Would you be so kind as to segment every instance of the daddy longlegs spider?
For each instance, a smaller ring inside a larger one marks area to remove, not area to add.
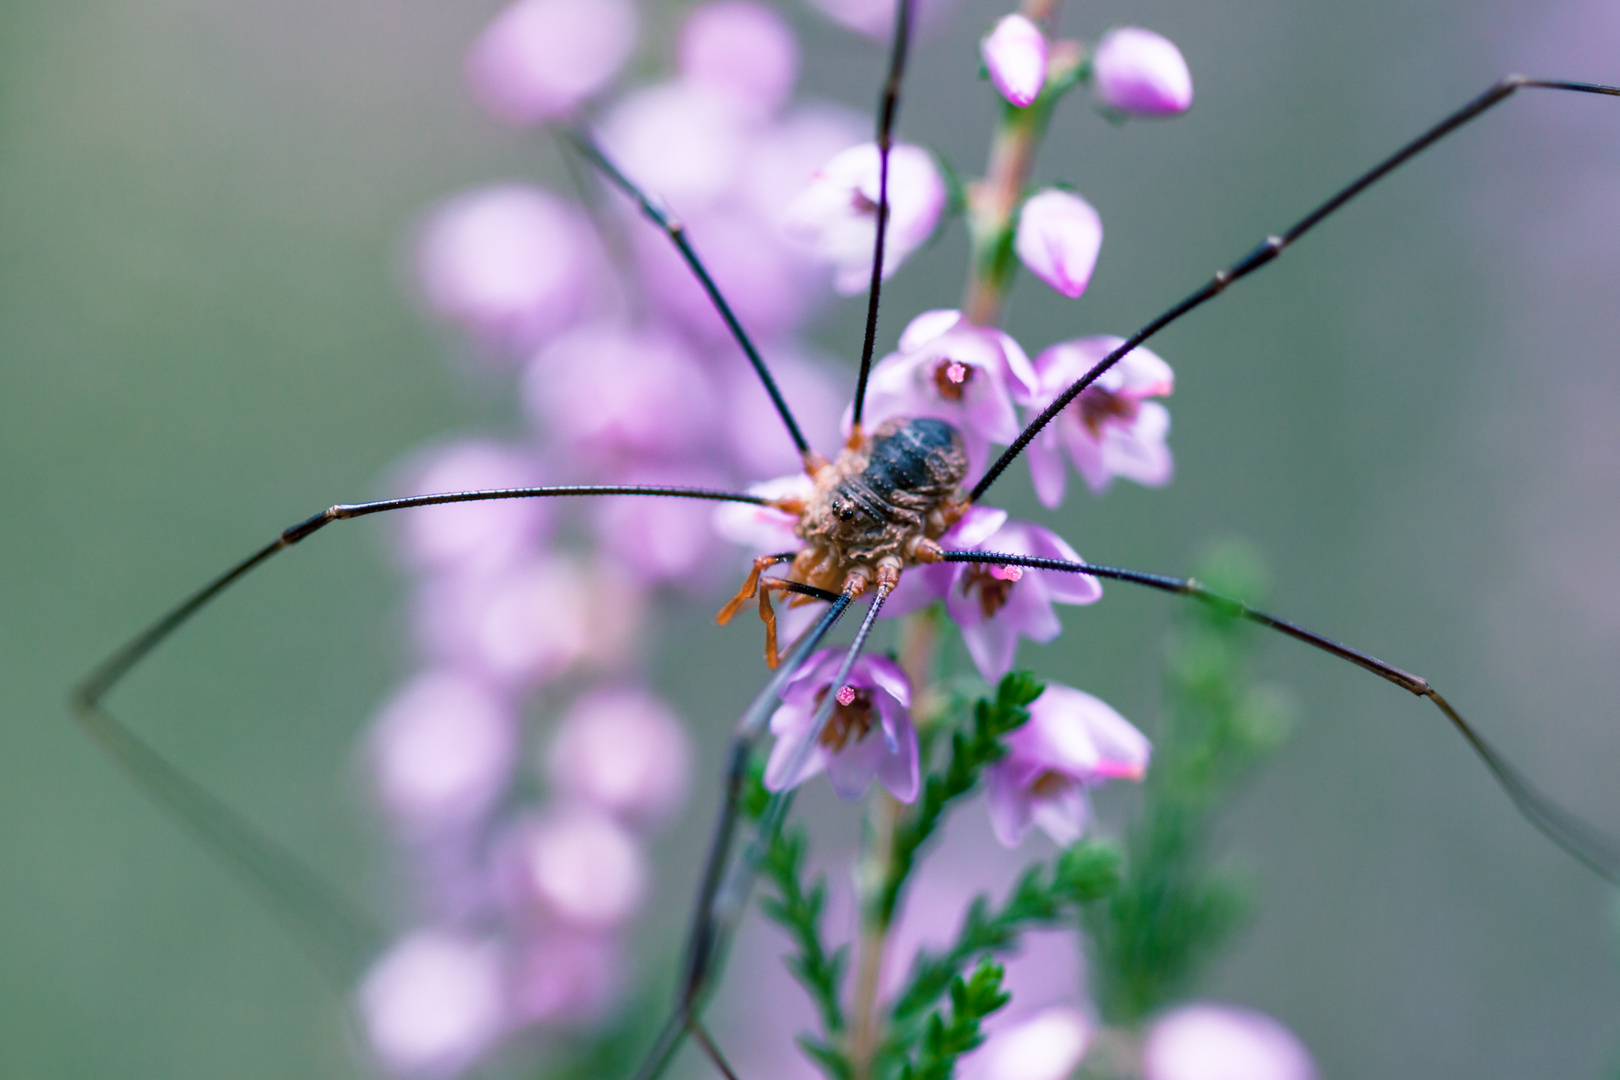
[[[630,486],[558,486],[544,488],[444,493],[332,507],[285,530],[271,542],[200,589],[118,650],[78,685],[71,696],[74,710],[90,734],[155,797],[226,854],[325,947],[325,956],[346,958],[334,970],[343,978],[373,941],[365,917],[354,914],[298,861],[152,751],[104,708],[104,698],[142,659],[226,589],[272,556],[338,521],[424,506],[495,499],[590,496],[655,496],[763,504],[757,495],[697,488]],[[655,1076],[684,1035],[690,1034],[728,1075],[723,1055],[701,1024],[700,1007],[717,974],[715,962],[747,900],[751,858],[738,851],[736,793],[745,767],[785,679],[868,591],[873,595],[844,664],[854,663],[888,590],[878,568],[853,558],[842,569],[865,567],[873,572],[834,591],[810,582],[784,586],[831,602],[822,619],[789,650],[782,664],[740,719],[726,766],[724,799],[693,912],[675,1011],[639,1076]],[[1215,605],[1362,668],[1433,704],[1474,750],[1526,819],[1571,855],[1611,881],[1620,881],[1620,848],[1540,793],[1426,681],[1304,627],[1211,593],[1192,580],[1133,570],[979,552],[934,550],[925,558],[1089,574]],[[1044,412],[960,498],[971,504],[985,494],[1038,430],[1126,352],[1262,267],[1362,191],[1452,132],[1525,89],[1620,96],[1620,89],[1592,84],[1511,76],[1497,83],[1351,183],[1284,231],[1266,240],[1145,326]],[[726,305],[680,226],[605,157],[586,132],[569,133],[579,153],[640,204],[644,213],[666,230],[706,289],[762,380],[811,471],[821,466],[769,375],[768,366]],[[887,146],[893,127],[909,40],[907,9],[902,3],[879,118],[879,143]],[[876,339],[880,282],[874,272],[855,399],[856,432]],[[784,796],[767,817],[767,829],[780,822],[789,805]],[[883,230],[880,226],[874,266],[882,265]],[[879,198],[878,222],[887,214],[887,198]]]

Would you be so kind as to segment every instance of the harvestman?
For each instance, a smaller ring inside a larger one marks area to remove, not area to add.
[[[981,498],[1039,431],[1125,355],[1167,326],[1277,258],[1285,249],[1376,181],[1446,136],[1525,88],[1620,96],[1620,88],[1512,75],[1502,79],[1349,184],[1285,231],[1272,236],[1116,347],[1037,416],[966,494],[959,487],[966,471],[952,427],[940,421],[893,420],[868,435],[862,429],[863,406],[875,343],[887,218],[889,153],[910,37],[910,0],[898,5],[892,52],[876,124],[880,158],[876,238],[864,338],[848,443],[834,462],[810,448],[762,357],[704,267],[680,223],[622,173],[583,131],[567,132],[569,142],[668,236],[706,292],[760,379],[816,486],[808,500],[773,500],[747,493],[674,486],[557,486],[441,493],[331,507],[295,525],[200,589],[118,649],[73,689],[70,702],[82,726],[137,783],[242,871],[279,912],[295,921],[331,974],[347,983],[377,951],[381,938],[374,925],[289,852],[158,754],[104,707],[105,696],[149,653],[247,572],[334,522],[416,507],[503,499],[613,495],[669,497],[772,506],[796,514],[805,551],[758,558],[742,591],[721,614],[722,622],[757,593],[768,630],[767,655],[777,670],[737,723],[724,774],[725,794],[701,877],[672,1015],[638,1073],[638,1080],[651,1080],[690,1033],[727,1077],[734,1075],[700,1021],[701,1009],[749,890],[762,848],[789,811],[791,792],[771,799],[752,849],[733,860],[741,792],[753,752],[788,680],[865,592],[874,594],[832,685],[843,686],[889,593],[908,566],[943,561],[1080,573],[1188,597],[1348,661],[1435,705],[1471,747],[1526,820],[1572,856],[1611,882],[1620,882],[1620,846],[1539,792],[1424,679],[1313,631],[1211,591],[1192,579],[1046,558],[944,549],[936,542],[945,529]],[[772,591],[829,601],[829,607],[776,665]],[[831,694],[818,712],[800,753],[808,752],[833,710]],[[793,561],[786,577],[762,577],[770,565]]]

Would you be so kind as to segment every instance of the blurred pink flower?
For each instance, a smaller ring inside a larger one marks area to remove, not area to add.
[[[626,686],[595,690],[574,702],[561,720],[547,757],[548,771],[559,792],[636,821],[660,821],[672,815],[684,801],[691,765],[691,749],[683,725],[669,706],[644,688]]]
[[[796,81],[799,63],[797,42],[789,25],[775,9],[745,0],[721,0],[698,7],[687,19],[681,31],[678,47],[678,64],[682,78],[726,92],[749,107],[770,115],[786,101]]]
[[[638,331],[605,322],[581,327],[553,340],[529,365],[523,378],[523,395],[528,411],[560,445],[570,461],[612,473],[648,459],[690,456],[714,436],[716,396],[706,371],[673,336],[656,331]]]
[[[1116,475],[1155,488],[1167,484],[1173,476],[1173,457],[1165,441],[1170,429],[1170,413],[1162,404],[1146,399],[1171,394],[1175,380],[1170,366],[1149,349],[1139,347],[1124,356],[1096,380],[1029,444],[1027,454],[1036,493],[1045,506],[1057,507],[1067,486],[1061,451],[1065,451],[1094,493],[1105,492]],[[1114,336],[1093,336],[1056,344],[1043,351],[1034,361],[1040,387],[1029,403],[1032,416],[1050,403],[1125,340]]]
[[[600,550],[621,568],[629,578],[644,585],[669,584],[699,593],[726,575],[713,557],[716,552],[712,505],[695,500],[674,498],[625,497],[595,499],[590,506],[592,529]],[[674,465],[633,468],[610,478],[614,483],[716,487],[731,487],[720,474],[703,465]]]
[[[527,185],[509,184],[464,191],[438,207],[422,227],[417,247],[418,270],[425,297],[437,313],[460,324],[487,347],[514,353],[524,353],[567,324],[581,309],[597,262],[596,238],[575,208],[542,190]]]
[[[624,964],[620,942],[612,935],[549,930],[536,934],[522,946],[513,977],[513,1008],[522,1023],[588,1023],[602,1018],[612,1006],[624,980]]]
[[[1016,107],[1027,107],[1039,96],[1047,74],[1048,50],[1046,38],[1037,25],[1022,13],[1013,13],[1002,17],[980,44],[981,55],[993,84],[1006,100]]]
[[[472,1065],[502,1033],[506,1023],[503,959],[495,943],[444,931],[428,929],[415,932],[395,944],[371,968],[358,990],[358,1013],[372,1053],[387,1072],[410,1077],[443,1078],[454,1076]]]
[[[696,216],[726,198],[733,191],[758,121],[729,94],[698,83],[683,81],[665,83],[636,91],[618,102],[604,117],[598,133],[603,148],[627,176],[682,217]],[[632,216],[637,213],[627,201],[623,204]],[[649,222],[638,227],[657,232]]]
[[[1181,1007],[1162,1016],[1149,1027],[1144,1044],[1142,1063],[1144,1080],[1314,1080],[1317,1073],[1306,1048],[1286,1027],[1267,1015],[1251,1009],[1201,1003]]]
[[[755,371],[736,350],[728,350],[718,357],[725,419],[723,424],[732,461],[744,477],[752,478],[779,476],[797,470],[802,475],[803,463]],[[790,345],[779,345],[767,351],[771,372],[812,448],[832,451],[839,445],[839,419],[850,392],[849,384],[829,362],[809,356]]]
[[[509,702],[481,681],[453,670],[427,670],[416,675],[385,705],[371,732],[369,754],[380,801],[393,820],[410,833],[428,833],[469,826],[490,809],[509,781],[518,749],[518,720]]]
[[[985,1044],[963,1065],[964,1080],[1067,1080],[1083,1058],[1096,1032],[1096,1025],[1084,1012],[1071,1006],[1059,1005],[1049,1007],[1015,1026],[1002,1028],[991,1035]]]
[[[807,189],[789,207],[787,219],[789,234],[807,246],[819,259],[835,266],[834,290],[848,296],[865,290],[870,284],[880,180],[880,155],[877,145],[870,142],[839,152],[816,173]],[[888,183],[889,213],[882,277],[889,278],[909,256],[932,235],[947,202],[946,186],[929,152],[910,144],[895,144],[890,151]]]
[[[1018,846],[1032,825],[1039,825],[1058,845],[1071,845],[1083,835],[1089,815],[1086,788],[1117,778],[1141,780],[1152,752],[1148,740],[1113,708],[1089,693],[1051,682],[1040,697],[1029,706],[1030,719],[1007,737],[1008,756],[990,768],[987,775],[987,803],[997,838],[1008,847]]]
[[[805,543],[793,532],[798,519],[793,515],[773,507],[728,502],[713,510],[713,523],[715,530],[723,539],[743,546],[758,554],[775,554],[798,550]],[[747,491],[771,499],[795,497],[808,498],[814,493],[814,484],[803,471],[748,486]]]
[[[542,911],[562,924],[587,930],[604,930],[621,924],[639,908],[647,888],[645,859],[632,833],[608,815],[582,806],[572,806],[515,827],[510,850],[523,895],[540,905]]]
[[[1070,298],[1077,298],[1084,293],[1096,264],[1103,237],[1101,220],[1096,210],[1080,196],[1058,189],[1046,189],[1026,200],[1021,211],[1014,244],[1016,253],[1025,267],[1058,292]]]
[[[1054,603],[1085,605],[1100,599],[1103,591],[1096,579],[1081,574],[985,564],[951,564],[958,574],[946,600],[948,614],[960,629],[969,652],[984,679],[996,682],[1011,669],[1020,635],[1041,643],[1051,641],[1061,633],[1061,625],[1053,608]],[[1081,561],[1077,553],[1055,533],[1032,523],[1008,522],[982,542],[968,547],[1003,554],[1025,555],[1075,562]]]
[[[772,715],[770,726],[777,739],[767,764],[764,781],[770,791],[790,790],[825,769],[837,795],[851,801],[863,795],[874,776],[901,802],[914,801],[919,785],[918,743],[909,713],[911,690],[909,681],[897,664],[883,657],[867,655],[856,660],[845,686],[830,686],[845,656],[842,649],[824,649],[813,655],[788,682],[782,694],[783,705]],[[796,773],[788,773],[810,737],[814,715],[830,693],[837,701],[815,745],[810,747]]]
[[[893,34],[896,18],[896,0],[810,0],[811,4],[832,20],[850,30],[868,37],[886,41]],[[955,5],[956,0],[912,0],[914,20],[919,31],[925,32],[941,22]]]
[[[1011,336],[996,328],[975,326],[954,309],[927,312],[914,318],[900,337],[899,351],[882,359],[873,369],[868,387],[865,424],[868,432],[890,417],[936,417],[955,425],[964,437],[970,463],[970,475],[982,469],[990,442],[1009,444],[1021,430],[1014,402],[1026,400],[1037,386],[1035,372],[1023,350]]]
[[[470,565],[507,563],[549,536],[554,516],[553,507],[544,499],[511,499],[417,508],[399,516],[402,546],[411,562],[422,569],[451,570]],[[533,453],[525,448],[483,440],[468,440],[434,448],[402,471],[407,480],[396,487],[410,495],[469,490],[536,486],[542,482],[542,472]]]
[[[1147,116],[1172,115],[1186,111],[1193,103],[1193,87],[1190,72],[1179,49],[1164,36],[1134,26],[1109,30],[1099,41],[1092,59],[1094,87],[1098,97],[1105,106],[1128,114]]]
[[[632,51],[637,27],[636,7],[627,0],[518,0],[500,12],[473,45],[466,65],[474,96],[497,118],[516,124],[534,124],[569,115],[611,81]]]

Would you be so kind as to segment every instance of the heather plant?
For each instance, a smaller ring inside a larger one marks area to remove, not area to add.
[[[983,175],[892,136],[913,25],[939,9],[906,1],[821,0],[829,17],[892,47],[875,141],[846,107],[795,99],[798,42],[779,12],[746,0],[703,3],[682,22],[667,78],[629,81],[640,17],[628,0],[515,0],[470,46],[466,76],[479,103],[519,131],[547,130],[578,179],[573,195],[511,180],[449,195],[422,218],[414,238],[421,299],[453,333],[459,359],[507,380],[524,416],[519,436],[463,438],[413,453],[398,469],[399,498],[331,507],[206,588],[93,675],[80,692],[86,720],[105,724],[99,697],[144,653],[243,572],[334,521],[400,508],[397,547],[410,581],[414,670],[379,711],[363,749],[376,804],[395,844],[404,928],[368,955],[354,995],[367,1054],[387,1074],[434,1078],[517,1069],[564,1077],[617,1073],[655,1080],[687,1041],[730,1080],[738,1073],[704,1011],[734,972],[733,933],[753,904],[778,928],[815,1024],[767,1050],[771,1073],[806,1065],[835,1080],[1059,1080],[1068,1077],[1308,1079],[1311,1057],[1280,1022],[1248,1009],[1197,1001],[1203,978],[1253,910],[1254,885],[1219,857],[1220,811],[1287,733],[1287,701],[1249,676],[1254,625],[1281,631],[1431,701],[1463,735],[1532,823],[1600,872],[1614,873],[1607,844],[1539,795],[1423,679],[1255,608],[1263,575],[1248,548],[1223,545],[1188,579],[1088,564],[1062,536],[981,500],[1021,454],[1040,503],[1060,506],[1072,467],[1095,498],[1121,479],[1150,489],[1170,483],[1172,366],[1142,341],[1261,266],[1385,171],[1523,86],[1615,94],[1609,88],[1509,78],[1129,339],[1092,331],[1028,351],[1001,319],[1020,272],[1070,300],[1086,293],[1105,235],[1100,214],[1070,185],[1037,177],[1038,154],[1056,110],[1083,95],[1111,123],[1176,116],[1193,105],[1192,77],[1173,42],[1139,27],[1101,28],[1093,41],[1058,34],[1058,0],[1030,0],[986,29],[977,62],[1001,105]],[[764,688],[740,721],[724,771],[694,759],[686,724],[645,675],[653,613],[685,596],[716,602],[734,575],[745,584],[719,612],[722,625],[757,597],[765,641]],[[1163,657],[1163,707],[1150,737],[1101,698],[1017,663],[1021,641],[1050,642],[1101,597],[1107,580],[1188,597]],[[627,956],[635,916],[672,887],[652,877],[647,848],[708,778],[720,777],[723,801],[680,956],[675,1006],[663,1008],[658,963]],[[875,356],[881,285],[959,221],[970,242],[961,306],[905,313],[894,351]],[[944,835],[980,807],[996,844],[1031,854],[1020,870],[955,907],[931,899],[923,880],[962,855]],[[869,312],[854,399],[845,407],[838,366],[809,342],[819,309],[864,290]],[[851,857],[821,853],[793,806],[798,791],[822,777],[863,821]],[[1075,965],[1060,994],[1030,992],[1018,964],[1043,951]],[[839,525],[903,511],[916,520],[865,549]],[[869,600],[851,646],[828,646],[834,627],[860,598]],[[1138,789],[1100,823],[1092,797],[1106,786]],[[932,920],[948,928],[924,943],[908,924]],[[248,870],[276,887],[276,862]]]

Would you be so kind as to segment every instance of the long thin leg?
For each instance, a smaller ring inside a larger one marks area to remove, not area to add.
[[[1190,597],[1230,615],[1272,629],[1360,667],[1413,694],[1431,701],[1469,744],[1524,817],[1540,832],[1604,879],[1620,885],[1620,843],[1543,794],[1424,679],[1297,624],[1253,608],[1240,601],[1210,590],[1194,580],[1132,570],[1036,557],[973,551],[944,551],[940,561],[1023,567],[1077,573],[1149,587],[1163,592]]]
[[[655,1080],[667,1066],[691,1026],[710,976],[718,944],[717,925],[713,915],[714,901],[725,879],[751,753],[788,680],[841,619],[854,597],[847,592],[835,598],[812,629],[792,648],[786,662],[771,678],[739,719],[729,750],[720,809],[705,860],[686,941],[676,1005],[672,1015],[635,1074],[635,1080]]]
[[[104,697],[151,652],[233,584],[272,557],[334,521],[421,506],[520,498],[623,495],[659,496],[764,504],[760,496],[707,489],[654,486],[560,486],[443,493],[357,504],[340,504],[288,529],[278,537],[201,588],[115,651],[72,690],[69,703],[82,728],[144,791],[196,834],[249,881],[278,914],[298,930],[323,968],[340,984],[350,983],[380,946],[383,937],[372,921],[291,852],[175,766],[102,706]]]
[[[876,216],[876,231],[868,305],[861,360],[853,405],[851,439],[859,441],[863,415],[864,399],[874,353],[889,211],[888,186],[890,153],[894,125],[909,47],[913,0],[901,0],[896,5],[896,20],[889,69],[879,106],[876,136],[880,159],[879,194]]]
[[[684,224],[650,195],[637,186],[605,154],[588,133],[578,129],[569,129],[564,136],[574,148],[613,184],[634,201],[643,215],[665,232],[702,287],[734,338],[754,368],[808,470],[821,463],[804,437],[787,403],[759,351],[747,334],[687,237]]]
[[[1204,286],[1136,332],[1094,366],[1030,422],[972,489],[967,500],[975,503],[1031,441],[1035,435],[1110,367],[1159,331],[1225,291],[1227,287],[1276,259],[1281,252],[1350,200],[1419,153],[1524,88],[1557,90],[1620,97],[1620,87],[1509,75],[1422,134],[1328,199],[1280,235],[1271,235],[1240,260],[1218,273]]]

